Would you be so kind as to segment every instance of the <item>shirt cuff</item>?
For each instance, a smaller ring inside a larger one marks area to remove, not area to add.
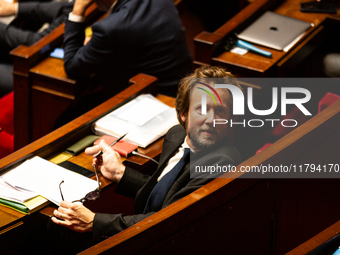
[[[75,15],[71,12],[70,11],[68,18],[69,21],[80,23],[85,21],[85,17],[77,15]]]

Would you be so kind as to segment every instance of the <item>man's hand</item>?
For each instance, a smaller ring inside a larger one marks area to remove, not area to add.
[[[7,1],[1,0],[0,1],[0,16],[6,16],[15,15],[15,3],[8,3]]]
[[[54,216],[51,218],[53,222],[59,225],[69,228],[74,231],[79,232],[85,232],[92,231],[93,226],[93,222],[95,214],[91,211],[79,203],[73,203],[62,201],[58,210],[54,210]]]
[[[88,155],[92,155],[92,156],[96,155],[100,150],[104,153],[97,160],[95,157],[94,162],[98,168],[101,172],[103,176],[117,183],[120,181],[124,173],[126,168],[122,162],[120,155],[104,142],[104,140],[101,140],[99,144],[95,146],[87,148],[86,147],[85,153]]]
[[[75,16],[76,15],[84,17],[85,16],[85,12],[88,7],[95,1],[93,0],[76,0],[74,5],[73,8],[72,12]]]

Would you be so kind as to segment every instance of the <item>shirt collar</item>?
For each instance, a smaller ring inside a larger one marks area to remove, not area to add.
[[[185,148],[183,149],[188,148],[193,152],[190,148],[190,147],[187,142],[187,136],[186,136],[182,145],[181,146],[181,147]]]

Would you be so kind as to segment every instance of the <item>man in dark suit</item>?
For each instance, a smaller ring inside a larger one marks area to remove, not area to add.
[[[214,67],[201,67],[192,74],[181,81],[176,103],[177,116],[180,123],[169,130],[165,138],[158,168],[152,176],[144,175],[128,167],[124,166],[118,153],[102,141],[99,145],[87,148],[85,152],[89,155],[94,155],[100,151],[104,152],[100,159],[93,159],[95,163],[105,177],[118,183],[115,191],[135,199],[135,215],[111,214],[94,213],[80,204],[63,201],[58,209],[54,211],[53,222],[79,232],[92,232],[92,239],[94,243],[101,241],[129,227],[156,212],[180,199],[208,183],[214,176],[209,173],[203,174],[193,177],[196,166],[235,166],[241,162],[239,153],[230,143],[227,138],[227,129],[225,125],[212,126],[214,119],[228,119],[230,106],[230,95],[226,89],[216,89],[221,99],[222,104],[216,104],[211,97],[207,97],[207,114],[201,114],[201,97],[204,91],[197,88],[200,83],[190,82],[190,78],[225,78],[224,81],[230,84],[231,74],[220,68]],[[186,161],[182,159],[190,151],[190,160]],[[169,177],[177,170],[170,183],[166,183]],[[162,196],[162,188],[168,185]],[[183,163],[179,170],[177,166]]]
[[[144,73],[158,77],[159,93],[175,96],[177,91],[178,81],[188,73],[192,71],[192,58],[185,38],[185,34],[175,6],[172,0],[95,0],[100,10],[109,12],[107,17],[93,24],[92,29],[92,39],[84,46],[84,13],[93,0],[76,0],[73,10],[65,24],[64,57],[64,67],[69,78],[76,79],[85,79],[96,73],[98,78],[104,89],[104,97],[109,98],[127,87],[129,78],[139,73]]]
[[[17,15],[18,18],[24,19],[29,29],[20,29],[10,24],[8,25],[0,22],[0,96],[8,93],[13,90],[13,79],[12,75],[13,69],[12,60],[9,54],[10,51],[20,45],[25,45],[30,46],[51,32],[64,21],[65,17],[73,9],[73,3],[63,2],[48,2],[44,3],[36,2],[23,2],[9,3],[3,0],[0,0],[0,16],[4,16]],[[41,31],[36,31],[46,23],[50,23],[47,27]]]

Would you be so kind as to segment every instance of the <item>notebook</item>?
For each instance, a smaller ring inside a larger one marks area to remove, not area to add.
[[[120,140],[120,141],[112,146],[112,148],[122,156],[124,157],[128,157],[129,154],[133,151],[137,150],[138,146],[134,144],[127,142],[123,140]],[[116,140],[117,140],[117,138],[112,136],[106,135],[104,135],[94,142],[94,145],[97,145],[102,139],[109,145]]]
[[[267,11],[249,26],[239,34],[238,33],[238,38],[254,43],[271,48],[278,50],[288,51],[291,46],[303,36],[303,35],[313,24],[282,15],[269,11]]]
[[[154,97],[150,94],[142,94],[124,105],[107,114],[95,122],[93,126],[94,132],[98,135],[108,135],[116,137],[119,137],[126,133],[125,141],[138,145],[140,147],[144,148],[161,137],[165,135],[170,128],[178,123],[175,109],[166,105]]]

